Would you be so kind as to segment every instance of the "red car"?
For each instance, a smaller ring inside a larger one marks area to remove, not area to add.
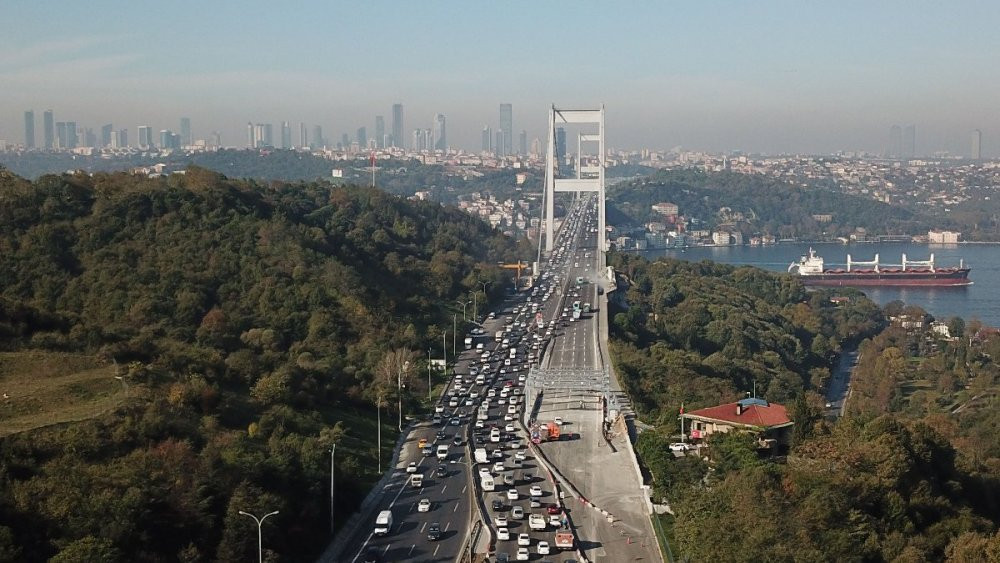
[[[548,515],[557,515],[562,513],[562,508],[556,505],[551,505],[546,508]]]

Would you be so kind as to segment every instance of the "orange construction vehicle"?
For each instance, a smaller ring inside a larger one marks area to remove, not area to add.
[[[548,441],[558,441],[560,438],[560,434],[561,430],[559,425],[554,422],[550,422],[547,424],[548,434]]]

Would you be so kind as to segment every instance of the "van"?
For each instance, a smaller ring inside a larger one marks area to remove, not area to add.
[[[505,331],[501,330],[496,332],[495,337],[495,341],[497,342],[501,342],[504,336],[504,332]]]
[[[496,443],[500,442],[500,432],[499,428],[494,427],[491,431],[490,434],[490,441],[494,443]]]
[[[411,484],[414,488],[421,488],[423,484],[423,474],[418,473],[411,476],[410,480]]]
[[[393,522],[393,515],[391,510],[382,510],[377,516],[374,529],[374,534],[380,536],[390,534]]]
[[[449,447],[446,445],[438,445],[436,452],[436,456],[439,460],[443,460],[448,457]]]
[[[487,473],[481,473],[480,476],[481,480],[481,484],[484,491],[495,491],[495,482],[494,478],[491,474]]]

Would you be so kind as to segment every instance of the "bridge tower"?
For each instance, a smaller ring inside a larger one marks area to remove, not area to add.
[[[598,256],[603,256],[606,249],[605,208],[605,171],[606,163],[605,140],[605,108],[603,104],[597,109],[557,109],[553,103],[549,112],[548,135],[545,175],[545,252],[551,252],[554,248],[554,192],[598,192],[598,222],[597,245]],[[576,178],[556,178],[558,162],[556,160],[556,128],[562,124],[572,124],[597,125],[597,133],[580,133],[578,137],[577,171]],[[598,165],[594,167],[582,167],[582,143],[598,143]]]

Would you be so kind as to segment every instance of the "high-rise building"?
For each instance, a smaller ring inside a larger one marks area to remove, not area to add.
[[[496,132],[496,141],[494,147],[494,152],[497,156],[502,157],[506,155],[503,148],[506,144],[506,139],[505,132],[502,128]]]
[[[54,148],[62,150],[67,148],[68,140],[66,126],[66,122],[55,122],[55,136],[56,136]]]
[[[92,148],[97,146],[97,138],[92,128],[86,128],[84,131],[84,141],[83,145]]]
[[[66,122],[67,148],[72,149],[79,147],[79,137],[76,122]]]
[[[138,126],[137,131],[137,146],[141,149],[148,149],[153,148],[152,128],[148,126]]]
[[[35,127],[34,114],[33,110],[24,111],[25,135],[25,149],[31,149],[35,148]]]
[[[52,150],[54,143],[54,131],[53,114],[52,110],[46,110],[43,114],[43,121],[44,145],[45,149]]]
[[[221,138],[221,134],[217,131],[213,131],[210,136],[211,138],[211,142],[212,146],[217,147],[222,147]]]
[[[123,145],[121,139],[121,131],[110,131],[110,137],[108,146],[113,149],[123,148]]]
[[[975,160],[980,160],[982,157],[981,148],[982,134],[980,130],[977,129],[972,132],[971,145],[971,158]]]
[[[247,122],[247,148],[255,148],[257,143],[256,138],[255,130],[254,126],[252,122]]]
[[[484,127],[482,133],[482,151],[489,153],[493,152],[493,137],[492,128],[488,125]]]
[[[251,148],[259,148],[263,146],[264,140],[264,126],[261,122],[256,124],[254,124],[252,128],[253,132],[252,138],[253,142]]]
[[[385,126],[384,117],[378,114],[375,119],[375,140],[378,148],[385,148]]]
[[[537,158],[541,156],[541,143],[540,139],[536,137],[536,138],[532,140],[530,153],[533,157]]]
[[[326,141],[323,137],[321,125],[316,125],[313,129],[313,140],[310,146],[315,149],[320,149],[326,147]]]
[[[497,152],[504,156],[508,155],[512,153],[513,138],[512,115],[512,105],[508,103],[500,105],[500,130],[503,134],[504,144],[497,147]]]
[[[165,149],[179,149],[181,141],[181,136],[169,130],[161,130],[159,134],[160,136],[160,148]]]
[[[366,127],[360,127],[356,133],[357,142],[360,148],[365,148],[368,144],[368,140]]]
[[[393,137],[392,146],[402,148],[404,137],[404,120],[403,105],[399,103],[392,105],[393,118],[392,125],[392,133]]]
[[[273,136],[273,124],[267,123],[263,125],[263,146],[268,147],[274,147]]]
[[[560,164],[566,155],[566,133],[564,128],[557,128],[555,136],[555,154]]]
[[[915,145],[915,125],[908,125],[903,131],[903,158],[912,158],[916,156]]]
[[[309,147],[308,136],[307,128],[304,122],[300,122],[299,133],[299,147],[304,149]]]
[[[528,151],[528,147],[527,134],[526,130],[522,130],[520,134],[519,141],[519,155],[527,155]]]
[[[180,117],[180,132],[179,137],[181,146],[189,146],[192,144],[193,138],[192,140],[191,124],[190,118],[186,117]]]
[[[119,132],[119,140],[118,138],[119,143],[118,148],[125,148],[129,147],[128,136],[127,129],[121,129]]]
[[[439,113],[435,115],[433,126],[433,140],[431,148],[438,150],[446,151],[448,146],[447,144],[446,129],[446,119],[444,115]]]
[[[289,123],[287,121],[283,121],[281,127],[281,149],[292,149],[291,136],[291,132]]]
[[[422,142],[424,149],[429,150],[433,150],[434,141],[432,129],[424,129],[423,132],[423,142]]]
[[[898,158],[902,156],[902,128],[898,125],[893,125],[890,129],[890,138],[888,156],[892,158]]]
[[[413,130],[412,134],[411,147],[413,151],[418,151],[423,149],[423,135],[422,130],[418,128]]]
[[[100,143],[102,147],[107,147],[111,146],[113,128],[113,124],[107,124],[102,126],[101,130],[101,134]]]

